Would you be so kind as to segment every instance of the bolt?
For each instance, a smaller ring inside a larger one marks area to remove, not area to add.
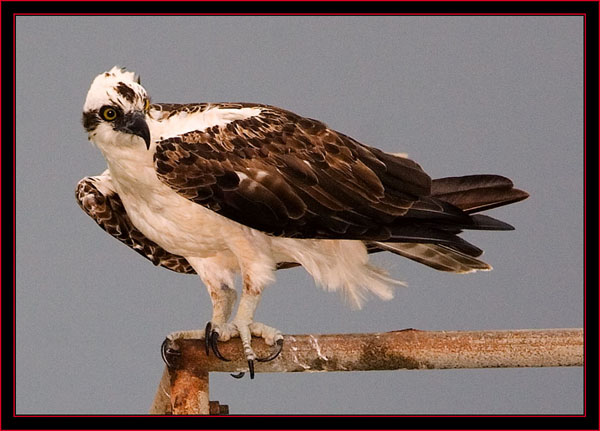
[[[220,405],[219,401],[209,401],[209,414],[214,415],[225,415],[229,414],[229,406],[227,405]]]

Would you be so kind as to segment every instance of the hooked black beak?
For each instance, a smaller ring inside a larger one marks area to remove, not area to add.
[[[115,129],[119,131],[135,135],[141,137],[144,141],[148,150],[150,147],[150,132],[143,112],[136,111],[124,115],[119,123]]]

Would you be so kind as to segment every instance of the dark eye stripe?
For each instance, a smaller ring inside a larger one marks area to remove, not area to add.
[[[82,122],[84,127],[87,132],[89,132],[93,131],[100,122],[100,120],[97,115],[95,111],[90,111],[92,112],[84,112],[83,115]]]

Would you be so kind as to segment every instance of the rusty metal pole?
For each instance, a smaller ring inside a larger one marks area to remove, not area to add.
[[[206,415],[210,414],[209,392],[209,383],[208,370],[191,370],[182,368],[171,372],[171,403],[173,415]]]
[[[182,355],[176,360],[177,367],[170,369],[165,367],[155,398],[150,410],[150,414],[195,415],[206,415],[211,414],[209,398],[209,372],[206,355],[203,350],[201,357],[186,355]],[[215,410],[214,402],[212,412]]]
[[[399,331],[365,334],[333,334],[285,335],[282,354],[274,361],[254,364],[256,372],[364,371],[371,370],[477,368],[581,366],[583,362],[583,329],[575,329],[460,331],[425,331],[409,329]],[[233,361],[223,362],[212,356],[205,361],[208,371],[231,372],[248,371],[239,339],[234,339],[218,345],[221,352]],[[183,356],[187,356],[191,362],[201,361],[205,358],[203,341],[197,340],[179,340]],[[260,339],[253,339],[253,346],[258,355],[267,355],[271,349]]]
[[[171,403],[171,378],[170,373],[167,367],[165,365],[162,376],[160,381],[151,407],[149,412],[150,414],[159,415],[172,414]]]
[[[255,373],[270,372],[366,371],[371,370],[428,369],[583,366],[583,329],[574,329],[504,330],[476,331],[423,331],[411,329],[381,333],[361,334],[285,335],[283,351],[278,358],[270,362],[255,363]],[[229,363],[219,360],[213,355],[206,357],[204,341],[188,339],[176,341],[181,353],[182,362],[178,370],[171,371],[171,402],[173,414],[209,414],[208,387],[208,372],[233,372],[248,371],[239,339],[218,344],[221,354],[232,359]],[[253,339],[253,346],[258,356],[267,356],[271,348],[260,339]],[[156,402],[160,404],[162,399],[157,393]]]

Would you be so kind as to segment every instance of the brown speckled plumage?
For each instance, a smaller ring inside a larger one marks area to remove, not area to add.
[[[184,257],[170,253],[143,235],[131,222],[119,196],[116,192],[104,194],[95,186],[100,181],[107,187],[112,188],[109,176],[98,177],[86,177],[79,182],[75,191],[76,200],[83,211],[91,217],[105,231],[152,262],[155,266],[161,266],[175,272],[187,274],[197,274]],[[285,269],[297,266],[299,264],[288,262],[281,262],[277,264],[277,269]]]
[[[304,118],[290,112],[263,105],[223,104],[222,108],[262,107],[261,115],[204,130],[193,131],[160,142],[155,153],[155,166],[160,179],[183,196],[235,221],[270,234],[297,238],[358,239],[386,241],[408,241],[425,236],[464,245],[452,232],[418,222],[431,218],[448,228],[459,226],[474,226],[472,219],[453,207],[429,197],[431,180],[418,164],[406,158],[395,157],[376,149],[365,146],[315,120]],[[207,109],[215,105],[193,105],[190,109]]]
[[[472,213],[525,199],[527,193],[514,189],[509,179],[494,175],[479,175],[431,180],[418,164],[406,158],[394,156],[364,145],[345,135],[328,128],[325,124],[272,106],[246,103],[209,103],[187,104],[158,103],[151,105],[151,116],[156,120],[164,120],[185,111],[188,115],[212,109],[262,108],[260,115],[201,130],[192,131],[159,142],[154,158],[158,178],[183,196],[230,219],[272,235],[300,238],[341,239],[364,240],[370,253],[387,250],[441,270],[480,268],[486,265],[474,258],[482,254],[481,250],[457,236],[464,229],[510,229],[510,226],[489,217]],[[169,253],[142,235],[131,223],[117,193],[105,197],[94,186],[94,177],[87,177],[78,184],[77,193],[80,206],[105,230],[156,264],[181,273],[195,273],[185,258]],[[93,197],[96,203],[91,207],[83,203],[85,196]],[[282,261],[277,268],[289,268],[298,264]],[[455,267],[439,261],[449,255]],[[128,91],[122,91],[121,95],[128,99]]]
[[[105,194],[101,193],[96,184],[100,180],[106,184],[111,180],[107,177],[86,177],[78,183],[75,193],[78,204],[103,230],[151,261],[155,265],[159,265],[176,272],[190,274],[196,274],[185,258],[171,254],[143,235],[131,222],[118,194],[114,192]]]

